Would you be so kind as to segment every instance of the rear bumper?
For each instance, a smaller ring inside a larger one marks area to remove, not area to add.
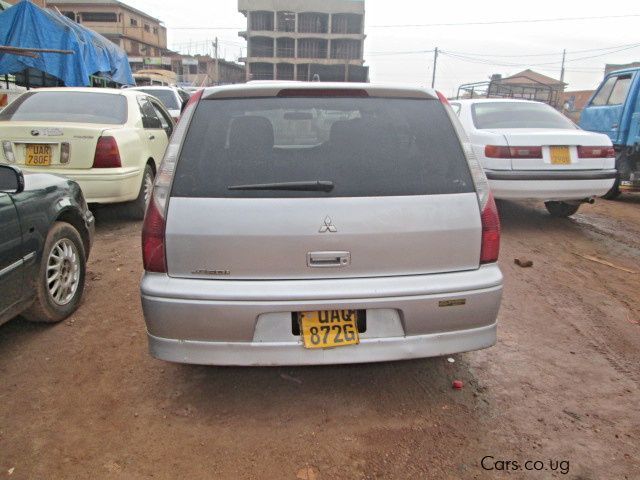
[[[211,365],[259,366],[280,365],[317,365],[377,362],[440,356],[488,348],[496,343],[497,335],[497,321],[490,325],[471,329],[439,333],[401,337],[362,339],[361,344],[325,350],[306,350],[300,343],[284,342],[210,342],[167,339],[148,335],[150,353],[157,358],[172,362]]]
[[[579,200],[590,197],[604,195],[612,187],[618,172],[613,168],[612,170],[572,171],[568,170],[556,171],[511,171],[484,170],[495,198],[500,199],[521,199],[564,200]]]
[[[117,203],[135,200],[139,193],[142,181],[143,170],[138,167],[122,167],[120,168],[96,169],[63,169],[47,168],[45,172],[66,177],[76,181],[80,186],[87,203]],[[24,167],[25,171],[42,173],[44,169],[31,170]]]
[[[351,279],[282,281],[230,281],[175,279],[162,274],[145,273],[141,285],[143,310],[147,326],[151,354],[158,358],[175,362],[220,365],[302,365],[385,361],[443,355],[489,347],[496,342],[496,321],[502,293],[502,275],[497,265],[486,265],[475,271],[402,277]],[[360,345],[324,350],[308,350],[303,347],[300,337],[292,333],[291,312],[329,309],[359,309],[367,311],[367,331],[362,333]],[[465,299],[464,305],[447,306],[441,301]]]

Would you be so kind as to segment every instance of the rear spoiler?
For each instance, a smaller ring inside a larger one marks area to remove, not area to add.
[[[262,84],[244,84],[240,87],[236,86],[217,88],[206,91],[202,98],[207,99],[252,98],[285,97],[366,97],[418,99],[439,100],[436,92],[418,88],[374,86],[366,84],[356,84],[349,86],[342,84],[332,84],[304,83],[299,85],[285,84],[278,85]]]

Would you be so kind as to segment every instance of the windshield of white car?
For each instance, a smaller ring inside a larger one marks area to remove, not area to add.
[[[477,129],[522,128],[576,129],[577,128],[571,121],[551,107],[545,104],[529,102],[482,102],[472,105],[472,115],[474,124]]]
[[[33,91],[25,93],[0,112],[0,121],[10,120],[15,121],[45,121],[71,123],[109,124],[124,124],[127,120],[127,99],[122,95],[89,92],[71,91]]]
[[[179,105],[175,94],[173,90],[167,89],[140,89],[138,90],[158,98],[162,102],[167,109],[172,110],[179,110],[181,106]]]

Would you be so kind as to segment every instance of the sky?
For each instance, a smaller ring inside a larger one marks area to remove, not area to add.
[[[488,0],[484,2],[461,0],[448,4],[418,0],[366,0],[364,63],[370,67],[370,80],[374,82],[430,86],[433,68],[434,47],[440,49],[436,72],[436,88],[449,96],[454,95],[460,84],[488,80],[491,74],[499,73],[505,76],[529,68],[559,79],[563,49],[567,49],[565,81],[569,90],[594,89],[602,79],[605,63],[626,63],[640,60],[640,38],[638,34],[640,21],[640,4],[627,0],[610,0],[606,2],[585,2],[546,0],[531,2]],[[163,21],[167,27],[169,48],[185,53],[211,53],[213,40],[218,36],[221,56],[234,61],[246,50],[246,42],[236,33],[246,29],[246,19],[237,9],[237,0],[184,0],[168,2],[153,0],[122,0],[127,3]],[[474,25],[432,25],[454,23],[515,21],[529,22]],[[596,17],[573,21],[531,22],[535,20],[568,17]],[[603,18],[610,15],[620,18]]]

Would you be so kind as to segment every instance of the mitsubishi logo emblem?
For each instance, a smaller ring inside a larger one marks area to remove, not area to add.
[[[333,224],[331,218],[328,216],[326,216],[323,225],[319,228],[319,233],[324,233],[328,232],[333,233],[337,232],[337,228]]]

